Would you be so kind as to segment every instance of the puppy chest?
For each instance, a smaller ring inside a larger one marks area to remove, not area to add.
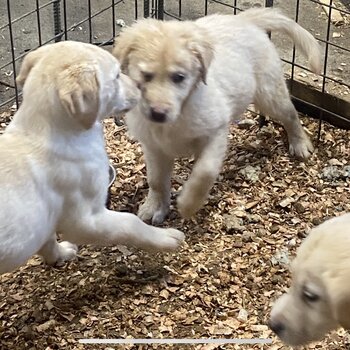
[[[207,139],[207,135],[200,130],[196,129],[194,123],[176,123],[171,125],[157,124],[141,118],[136,118],[136,116],[129,114],[127,117],[127,125],[133,137],[146,146],[152,149],[156,148],[168,155],[172,157],[184,157],[193,155],[201,150]]]
[[[156,145],[158,149],[170,156],[175,157],[187,157],[192,155],[198,153],[201,148],[203,143],[200,138],[196,138],[184,137],[181,133],[167,134],[159,134],[155,133],[152,138],[153,146]]]

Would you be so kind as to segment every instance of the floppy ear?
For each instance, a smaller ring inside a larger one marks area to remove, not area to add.
[[[71,117],[78,121],[85,129],[91,128],[96,121],[98,116],[100,101],[99,95],[100,91],[96,67],[90,64],[75,64],[77,65],[70,66],[59,75],[57,81],[58,93],[61,103]]]
[[[201,28],[193,31],[193,33],[198,33],[190,39],[189,48],[199,62],[200,64],[200,77],[204,84],[206,84],[206,80],[207,72],[211,62],[214,57],[214,49],[212,44],[206,33],[202,32]]]
[[[19,74],[16,79],[16,82],[19,87],[23,87],[26,80],[31,70],[43,56],[43,52],[42,48],[39,48],[27,54],[24,58],[23,62],[22,62]]]
[[[129,62],[129,56],[133,49],[134,41],[132,37],[134,37],[132,35],[128,35],[128,33],[122,31],[119,36],[114,39],[114,43],[112,53],[118,60],[120,62],[121,68],[122,71],[127,72],[127,70]]]

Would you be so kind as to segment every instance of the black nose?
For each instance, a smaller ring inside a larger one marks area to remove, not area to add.
[[[269,328],[275,333],[278,335],[280,335],[285,329],[285,327],[283,323],[279,321],[276,321],[270,320],[268,324]]]
[[[161,123],[165,122],[166,120],[166,113],[163,111],[162,111],[155,109],[152,108],[151,111],[151,119],[156,122]]]

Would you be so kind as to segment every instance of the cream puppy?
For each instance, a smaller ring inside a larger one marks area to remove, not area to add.
[[[273,44],[268,38],[267,31],[280,31],[289,35],[307,58],[313,71],[320,72],[321,64],[319,47],[313,36],[293,21],[272,9],[252,9],[237,15],[213,15],[201,18],[196,21],[158,21],[154,19],[141,20],[129,28],[125,28],[117,39],[113,53],[120,61],[125,71],[141,87],[142,97],[136,108],[127,114],[127,124],[132,135],[141,142],[146,159],[149,194],[138,215],[144,220],[151,219],[153,223],[161,223],[168,212],[170,200],[170,181],[175,158],[195,155],[196,161],[193,170],[178,199],[178,209],[183,217],[190,217],[203,205],[214,182],[220,172],[226,149],[228,128],[232,118],[238,118],[253,101],[259,110],[281,122],[288,134],[290,154],[307,159],[313,150],[313,146],[302,128],[296,111],[290,99],[284,78],[280,60]]]
[[[161,229],[145,225],[136,215],[111,211],[105,208],[108,184],[108,158],[105,150],[101,120],[109,114],[126,111],[135,106],[139,98],[139,91],[129,78],[120,73],[119,63],[110,53],[93,45],[76,42],[62,42],[41,47],[25,57],[17,81],[23,87],[23,102],[0,140],[0,273],[8,272],[23,264],[34,254],[39,253],[47,263],[52,264],[74,258],[77,251],[76,244],[95,244],[99,245],[124,244],[146,249],[169,250],[177,248],[183,239],[183,234],[175,229]],[[60,233],[64,241],[57,243],[56,232]]]
[[[350,213],[328,220],[312,230],[297,251],[297,256],[292,265],[292,282],[290,290],[277,300],[272,309],[269,325],[274,332],[285,342],[294,346],[307,344],[312,341],[319,340],[328,332],[341,326],[350,330]]]

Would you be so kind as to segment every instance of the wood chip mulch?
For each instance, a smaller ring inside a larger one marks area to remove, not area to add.
[[[250,123],[231,126],[230,145],[223,169],[206,205],[192,220],[182,220],[176,211],[175,199],[193,164],[192,160],[181,160],[177,162],[173,179],[173,207],[165,225],[178,228],[186,232],[186,243],[181,250],[173,254],[150,254],[128,247],[81,247],[77,260],[55,268],[44,266],[36,256],[18,271],[0,276],[0,349],[24,349],[192,349],[291,349],[279,342],[266,325],[272,302],[288,288],[290,275],[288,265],[309,229],[327,218],[350,211],[350,175],[346,171],[350,158],[349,132],[324,124],[319,142],[317,142],[318,121],[302,118],[316,146],[315,154],[305,163],[292,159],[287,152],[285,132],[281,127],[270,122],[260,130],[256,119],[247,113]],[[107,148],[111,161],[117,168],[117,179],[111,189],[112,209],[135,212],[147,193],[146,170],[140,145],[129,138],[124,126],[117,127],[110,118],[105,123]],[[77,343],[80,338],[123,338],[127,337],[144,338],[271,338],[273,342],[267,345],[100,345],[85,345]],[[348,333],[341,329],[326,337],[324,341],[309,346],[304,349],[343,349],[350,344]],[[11,118],[4,112],[0,120],[2,129]]]

